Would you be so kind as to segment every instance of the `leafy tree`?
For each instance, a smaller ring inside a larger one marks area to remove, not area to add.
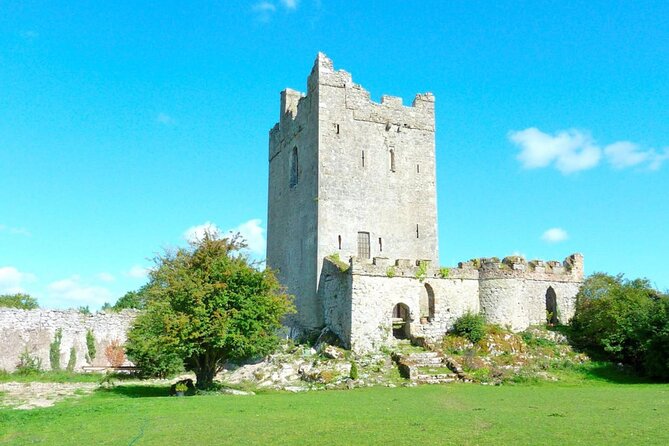
[[[270,269],[261,271],[240,252],[244,245],[238,235],[231,238],[219,238],[217,234],[205,233],[202,239],[191,243],[189,247],[164,254],[155,259],[156,267],[151,273],[146,292],[148,297],[146,311],[137,317],[129,333],[126,346],[129,357],[137,364],[146,364],[153,357],[163,364],[173,364],[178,357],[187,370],[195,371],[198,389],[210,387],[216,373],[220,371],[225,361],[235,361],[267,354],[275,348],[278,342],[277,331],[285,314],[293,310],[292,303]]]
[[[575,314],[571,321],[571,338],[575,345],[588,352],[591,356],[628,364],[641,371],[661,377],[663,372],[669,374],[669,364],[666,358],[669,351],[669,328],[667,320],[669,309],[668,299],[652,287],[647,279],[625,280],[622,275],[612,276],[602,273],[595,273],[586,279],[578,294]]]
[[[37,300],[33,297],[27,294],[21,293],[17,293],[15,294],[10,294],[0,295],[0,307],[23,309],[29,310],[39,308]]]
[[[148,293],[148,284],[143,286],[137,291],[130,291],[120,298],[118,300],[111,308],[115,311],[119,311],[125,309],[145,309],[147,305]]]

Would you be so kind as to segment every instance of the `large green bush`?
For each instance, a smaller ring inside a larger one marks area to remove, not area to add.
[[[464,337],[470,340],[471,342],[476,343],[482,339],[486,334],[486,321],[484,315],[467,312],[455,321],[452,331],[456,335]]]
[[[612,276],[602,273],[595,273],[586,279],[578,294],[575,314],[571,321],[570,337],[575,346],[582,349],[595,358],[628,364],[640,371],[656,377],[669,377],[669,307],[668,298],[651,287],[646,279],[625,280],[622,275]]]
[[[216,234],[205,233],[203,239],[192,243],[188,249],[180,249],[156,258],[156,268],[152,270],[147,291],[150,296],[145,311],[137,317],[128,335],[127,352],[132,361],[146,372],[159,373],[163,370],[169,370],[179,362],[196,374],[198,389],[211,386],[215,374],[221,370],[226,361],[242,360],[267,354],[277,346],[279,340],[277,332],[286,313],[293,310],[292,302],[270,269],[260,270],[238,251],[246,246],[236,237],[220,239]]]

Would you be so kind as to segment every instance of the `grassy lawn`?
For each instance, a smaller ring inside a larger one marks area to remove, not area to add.
[[[60,403],[55,407],[30,411],[0,410],[0,445],[40,444],[51,445],[160,445],[279,444],[294,445],[325,444],[329,445],[376,444],[474,445],[481,444],[509,445],[636,444],[669,445],[669,384],[615,383],[594,380],[576,383],[552,383],[494,386],[462,384],[408,388],[370,388],[345,391],[315,391],[297,394],[267,393],[250,396],[207,395],[183,398],[165,397],[166,388],[123,385],[85,397]]]

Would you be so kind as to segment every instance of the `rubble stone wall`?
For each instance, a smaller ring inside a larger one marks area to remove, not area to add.
[[[42,369],[50,370],[49,350],[57,329],[62,329],[62,338],[60,348],[60,365],[64,370],[69,360],[71,347],[75,347],[76,355],[75,370],[80,370],[84,365],[105,366],[109,365],[104,353],[105,348],[114,340],[125,343],[127,331],[138,312],[131,310],[126,310],[116,313],[104,313],[84,314],[75,310],[49,310],[43,309],[27,310],[0,308],[0,370],[14,371],[19,360],[20,355],[25,349],[42,360]],[[96,355],[91,363],[86,361],[87,350],[86,335],[88,330],[92,331],[96,341]]]

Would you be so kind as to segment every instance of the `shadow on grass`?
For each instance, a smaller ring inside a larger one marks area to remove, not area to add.
[[[119,395],[132,398],[157,397],[169,397],[170,390],[169,387],[164,387],[144,385],[118,385],[113,387],[101,389],[98,391],[102,392]]]
[[[617,365],[609,362],[595,362],[581,370],[588,380],[604,381],[619,384],[662,384],[667,382],[656,380],[636,374],[631,368]]]

